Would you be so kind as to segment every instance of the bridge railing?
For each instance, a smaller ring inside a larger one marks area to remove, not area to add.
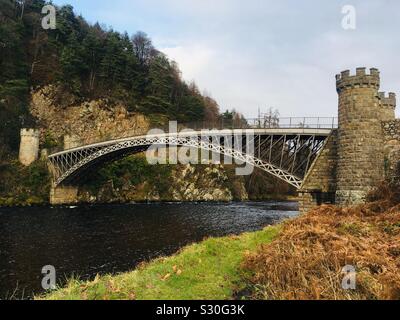
[[[194,130],[205,129],[253,129],[294,128],[326,129],[334,129],[338,127],[338,118],[334,117],[284,117],[280,118],[270,117],[265,117],[261,118],[246,118],[229,120],[223,119],[212,122],[208,121],[188,123],[178,125],[178,129],[189,128]]]
[[[266,118],[256,119],[249,119],[247,120],[250,125],[255,128],[299,128],[322,129],[334,129],[338,127],[338,118],[334,117],[292,117],[274,118],[270,118]]]
[[[279,128],[284,129],[290,128],[307,129],[334,129],[338,127],[338,118],[332,117],[284,117],[280,118],[272,117],[264,117],[260,118],[254,118],[220,119],[216,121],[200,121],[188,123],[178,123],[178,132],[184,129],[198,130],[205,129],[214,129],[218,130],[229,129],[275,129]],[[126,134],[101,136],[86,136],[84,141],[82,140],[76,141],[75,147],[123,138],[127,138],[133,135],[127,132]],[[156,125],[150,126],[150,129],[158,129],[162,130],[166,133],[168,133],[170,128],[168,122],[164,125]],[[50,154],[65,150],[61,145],[49,150]],[[146,134],[146,132],[138,132],[137,135],[142,134]]]

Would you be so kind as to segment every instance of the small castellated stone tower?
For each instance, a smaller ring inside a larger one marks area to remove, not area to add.
[[[39,153],[39,130],[31,129],[21,129],[20,135],[21,137],[19,155],[19,160],[23,165],[28,166],[32,163],[38,159]]]
[[[357,68],[355,75],[350,75],[350,71],[344,71],[336,77],[336,85],[339,98],[339,114],[337,180],[336,203],[340,205],[349,205],[363,202],[368,192],[384,178],[384,145],[381,121],[395,118],[394,110],[396,103],[395,95],[391,93],[387,98],[384,93],[378,93],[380,85],[380,75],[378,70],[373,67],[367,75],[365,68]]]
[[[378,95],[381,108],[382,115],[382,119],[383,121],[387,121],[394,120],[395,118],[396,98],[396,97],[395,93],[389,93],[387,98],[385,92],[379,92]]]

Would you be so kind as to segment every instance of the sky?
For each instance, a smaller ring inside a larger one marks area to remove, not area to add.
[[[328,117],[337,115],[337,94],[335,88],[335,74],[347,69],[354,73],[356,67],[377,67],[381,72],[381,91],[400,93],[400,40],[398,35],[400,28],[400,1],[396,0],[329,0],[322,1],[310,0],[114,0],[54,0],[55,5],[70,4],[91,23],[99,22],[118,31],[133,34],[139,30],[148,33],[156,48],[178,63],[184,79],[188,81],[194,80],[202,91],[206,92],[216,99],[222,111],[233,108],[251,119],[257,117],[259,108],[263,113],[271,107],[279,110],[281,117],[297,116],[302,117],[319,116]],[[355,8],[355,29],[344,29],[341,21],[349,15],[341,11],[346,4]]]

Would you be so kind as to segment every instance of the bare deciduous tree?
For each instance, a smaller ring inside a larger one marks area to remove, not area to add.
[[[205,115],[204,120],[208,123],[212,124],[216,124],[218,122],[220,114],[219,106],[217,102],[207,93],[204,93],[203,96],[205,98],[203,98],[205,106]]]
[[[271,107],[267,110],[267,112],[263,114],[263,120],[262,118],[263,124],[263,126],[267,128],[274,128],[279,127],[279,120],[280,114],[278,110]]]
[[[147,35],[147,34],[141,31],[138,31],[132,38],[133,49],[136,57],[138,61],[142,66],[147,64],[149,61],[154,50],[154,48],[150,39]]]

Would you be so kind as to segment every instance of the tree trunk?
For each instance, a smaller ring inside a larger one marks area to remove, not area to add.
[[[22,3],[22,9],[20,19],[22,20],[24,14],[25,4],[25,0],[23,0]]]

